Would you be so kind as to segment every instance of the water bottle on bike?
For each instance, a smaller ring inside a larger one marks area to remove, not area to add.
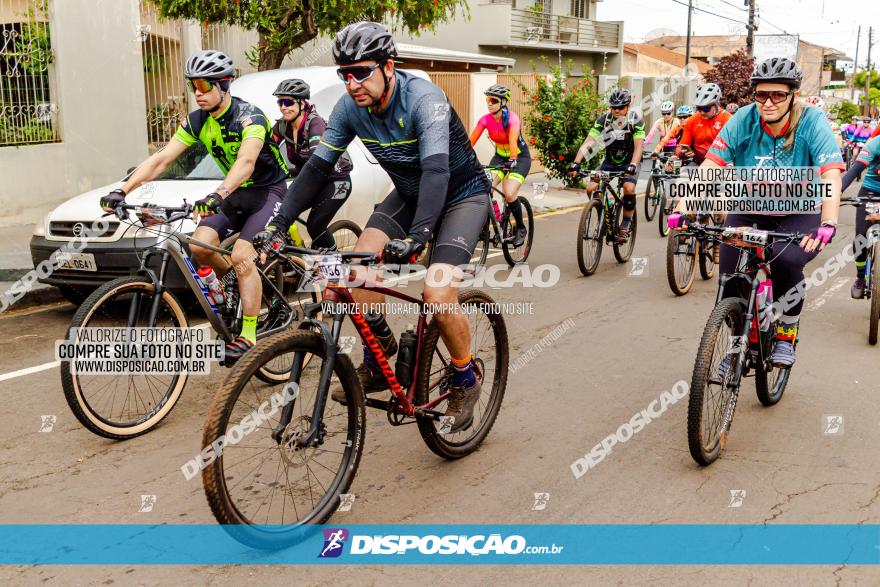
[[[493,197],[492,202],[492,203],[496,219],[500,222],[501,222],[502,217],[500,208],[497,202]]]
[[[221,284],[212,267],[200,267],[197,271],[199,278],[209,291],[212,301],[219,306],[225,302],[225,295]]]
[[[415,367],[415,359],[418,343],[418,337],[415,333],[412,325],[409,325],[405,331],[401,334],[397,359],[395,366],[395,374],[399,382],[404,389],[408,388],[412,382],[412,378]]]
[[[773,301],[772,288],[772,283],[769,279],[760,283],[757,293],[758,319],[759,330],[763,333],[769,331],[772,321],[772,305]]]

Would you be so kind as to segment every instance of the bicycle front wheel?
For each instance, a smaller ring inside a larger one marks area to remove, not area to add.
[[[602,251],[602,203],[595,199],[591,199],[584,207],[578,224],[577,247],[577,257],[579,268],[583,275],[588,276],[595,272],[600,260]]]
[[[349,252],[354,251],[356,243],[363,231],[358,224],[349,220],[339,220],[330,224],[327,230],[333,237],[339,252]]]
[[[738,394],[738,387],[734,388],[730,382],[741,367],[740,363],[746,352],[739,347],[743,343],[744,321],[742,301],[738,298],[726,298],[715,306],[705,326],[697,354],[690,389],[687,420],[688,442],[691,456],[700,466],[707,466],[716,460],[726,444]]]
[[[419,418],[417,423],[424,442],[435,454],[448,459],[461,458],[475,451],[488,435],[498,415],[506,388],[509,354],[506,325],[492,298],[479,290],[465,290],[459,294],[459,303],[465,308],[464,315],[469,321],[471,352],[478,380],[481,384],[480,395],[474,408],[473,425],[454,433],[444,434],[440,432],[440,424],[433,419]],[[440,337],[440,330],[436,320],[432,320],[425,332],[424,345],[420,358],[418,374],[418,385],[415,392],[415,405],[424,405],[448,392],[450,388],[451,372],[451,362],[450,355]],[[445,399],[432,408],[441,411],[445,409],[446,403]]]
[[[187,380],[187,373],[172,373],[88,374],[77,372],[77,361],[62,361],[60,367],[62,387],[68,404],[76,417],[85,428],[102,437],[118,440],[124,440],[144,434],[159,424],[171,411],[179,399]],[[149,315],[156,297],[154,284],[142,277],[132,276],[113,280],[96,289],[83,303],[74,315],[69,328],[127,328],[131,327],[188,328],[186,316],[180,303],[170,291],[166,290],[161,296],[155,322],[149,323]],[[68,340],[72,333],[68,330]]]
[[[511,267],[519,263],[524,263],[527,259],[530,252],[534,237],[534,220],[532,208],[528,200],[519,195],[518,199],[521,205],[522,214],[524,225],[527,231],[527,235],[524,244],[516,248],[511,240],[516,234],[519,227],[509,209],[507,211],[506,233],[502,246],[502,251],[506,261]]]
[[[651,189],[660,183],[658,178],[651,176],[648,181],[645,193],[645,217],[648,222],[652,221],[658,209],[660,202],[660,193],[658,189]]]
[[[305,447],[299,446],[297,440],[307,435],[311,428],[321,371],[326,359],[323,338],[318,333],[301,330],[288,330],[262,340],[236,363],[222,387],[217,391],[209,411],[202,439],[202,447],[214,447],[217,440],[223,438],[222,451],[201,472],[208,503],[217,520],[233,537],[251,546],[279,548],[298,542],[302,537],[301,524],[323,524],[340,505],[340,496],[348,491],[355,476],[363,450],[365,433],[365,410],[363,393],[350,359],[344,354],[335,355],[333,374],[343,388],[347,402],[342,405],[327,397],[316,443]],[[262,366],[284,355],[291,358],[297,355],[307,357],[298,381],[264,386],[255,375]],[[291,420],[280,431],[282,410],[293,401]]]
[[[659,181],[657,187],[657,193],[659,200],[658,229],[661,237],[665,237],[669,234],[670,229],[667,223],[668,216],[671,214],[671,204],[666,195],[666,185],[664,181]]]
[[[667,252],[666,256],[668,285],[675,295],[680,296],[687,294],[692,286],[695,278],[699,246],[696,237],[674,234],[667,239]]]
[[[880,325],[880,243],[875,243],[873,247],[871,258],[870,278],[871,280],[871,304],[869,320],[869,344],[876,345],[878,340],[878,325]]]

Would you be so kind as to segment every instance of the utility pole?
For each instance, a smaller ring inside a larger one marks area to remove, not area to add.
[[[691,29],[693,6],[693,0],[689,0],[688,5],[687,30],[686,48],[685,59],[685,68],[687,68],[690,59],[691,45]]]
[[[858,26],[857,38],[853,70],[853,77],[851,85],[851,90],[850,101],[854,100],[855,85],[855,81],[854,77],[857,70],[858,58],[859,46],[861,30],[861,25]]]
[[[870,116],[870,106],[868,100],[868,96],[870,88],[871,68],[871,56],[873,33],[873,27],[869,27],[868,38],[868,52],[866,66],[865,104],[864,115]]]
[[[748,52],[750,57],[754,57],[754,31],[756,30],[755,21],[755,6],[756,0],[747,0],[749,9],[748,23],[747,28],[747,38],[746,40]]]

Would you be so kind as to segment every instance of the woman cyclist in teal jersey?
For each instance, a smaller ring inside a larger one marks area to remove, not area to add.
[[[821,111],[802,104],[797,100],[803,75],[797,65],[788,58],[771,58],[760,62],[755,68],[750,80],[755,91],[755,103],[742,107],[734,118],[724,126],[711,147],[701,167],[715,168],[733,165],[740,167],[813,167],[831,187],[831,197],[823,198],[820,214],[729,214],[726,220],[726,226],[756,226],[763,230],[808,234],[797,247],[793,245],[774,247],[769,256],[776,299],[786,299],[776,333],[777,343],[771,356],[772,364],[788,368],[795,363],[794,345],[804,300],[804,266],[830,242],[835,234],[838,218],[841,187],[841,171],[844,167],[835,138]],[[721,247],[720,274],[734,273],[738,251],[725,245]],[[667,219],[671,228],[680,228],[686,218],[677,210]],[[747,296],[738,283],[730,282],[728,295]]]

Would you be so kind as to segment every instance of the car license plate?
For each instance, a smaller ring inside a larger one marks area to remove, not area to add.
[[[88,253],[59,253],[56,258],[60,261],[59,268],[62,269],[81,271],[88,271],[93,272],[97,271],[97,266],[95,260],[94,254]]]

